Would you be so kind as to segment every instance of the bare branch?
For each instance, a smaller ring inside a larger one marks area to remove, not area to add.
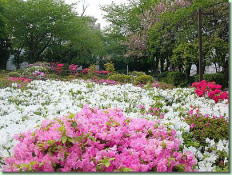
[[[87,5],[85,0],[82,0],[82,12],[81,17],[83,17],[88,7],[88,3]]]

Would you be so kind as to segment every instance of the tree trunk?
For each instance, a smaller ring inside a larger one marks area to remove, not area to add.
[[[223,86],[228,87],[229,79],[229,73],[228,64],[228,60],[226,60],[223,66],[223,70],[225,82],[225,85]]]
[[[191,68],[192,64],[190,64],[186,67],[185,72],[186,77],[188,80],[190,76]]]
[[[158,72],[159,60],[160,59],[156,57],[154,67],[155,72]]]
[[[166,62],[167,62],[165,69],[165,71],[168,71],[170,66],[170,63],[169,58],[166,58]]]
[[[161,58],[160,63],[160,71],[163,72],[164,72],[164,59]]]

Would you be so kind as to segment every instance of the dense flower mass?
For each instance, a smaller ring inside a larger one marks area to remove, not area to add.
[[[90,69],[88,68],[86,68],[82,70],[81,73],[87,74],[88,73]]]
[[[192,88],[193,87],[197,88],[195,89],[195,93],[200,97],[205,96],[207,96],[212,99],[216,102],[218,102],[222,100],[228,99],[228,92],[224,92],[221,90],[222,86],[217,84],[214,82],[208,82],[204,80],[200,82],[196,82],[192,84]]]
[[[100,74],[104,74],[105,75],[111,73],[110,71],[95,71],[95,73]]]
[[[119,82],[113,80],[103,79],[97,80],[99,79],[94,79],[96,80],[92,80],[95,82],[101,84],[114,85],[119,84]]]
[[[69,71],[73,74],[75,74],[77,72],[78,66],[79,65],[72,64],[70,65],[69,66]]]
[[[44,72],[36,71],[32,73],[32,75],[39,78],[40,79],[46,78],[45,77],[45,73]]]
[[[28,83],[32,81],[32,79],[21,77],[10,77],[7,79],[13,82],[19,82]]]
[[[34,131],[36,126],[41,124],[43,120],[53,120],[59,116],[63,116],[69,113],[73,113],[80,112],[86,103],[92,108],[106,109],[113,108],[121,109],[128,119],[138,118],[147,119],[158,122],[168,130],[172,129],[176,131],[176,137],[180,142],[179,146],[181,150],[193,152],[197,159],[196,170],[203,172],[207,171],[216,172],[221,172],[228,171],[229,158],[228,149],[228,139],[224,137],[218,141],[213,138],[206,138],[203,145],[195,144],[193,133],[195,128],[199,128],[202,123],[188,122],[184,119],[190,116],[189,111],[192,109],[197,109],[198,113],[209,118],[222,117],[228,121],[229,119],[228,104],[228,100],[222,100],[217,103],[211,99],[203,97],[198,97],[194,92],[194,88],[188,88],[162,89],[149,87],[141,88],[128,84],[118,84],[110,85],[105,82],[101,83],[96,83],[89,81],[80,80],[66,81],[57,81],[51,80],[41,81],[36,80],[27,84],[26,88],[20,88],[11,87],[0,89],[0,143],[0,168],[5,164],[4,159],[7,157],[12,157],[14,152],[13,149],[19,142],[12,138],[15,134],[24,133],[28,130]]]
[[[50,63],[50,69],[54,71],[58,74],[60,74],[63,70],[64,64],[58,63]]]
[[[140,172],[155,171],[160,172],[183,171],[189,172],[193,171],[193,166],[197,164],[194,155],[190,152],[179,152],[180,141],[176,137],[176,131],[163,126],[157,121],[151,121],[144,119],[129,119],[123,115],[121,111],[116,109],[104,110],[92,109],[86,106],[81,112],[76,115],[71,115],[53,120],[47,120],[43,121],[41,127],[32,132],[23,133],[17,136],[17,140],[21,142],[14,148],[14,153],[13,157],[5,159],[7,164],[4,168],[4,171],[15,172],[22,171],[51,172],[56,171],[69,172],[73,171],[88,172],[104,171],[108,172],[121,171],[131,171]]]

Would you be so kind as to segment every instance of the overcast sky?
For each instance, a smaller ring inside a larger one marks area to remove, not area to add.
[[[93,16],[98,19],[97,22],[101,24],[101,28],[103,29],[106,25],[107,27],[107,23],[103,18],[103,11],[100,10],[100,6],[103,5],[111,4],[113,2],[117,4],[123,3],[127,1],[128,0],[64,0],[69,4],[77,2],[82,2],[86,1],[85,2],[85,3],[88,7],[86,12],[85,15],[92,16]],[[78,12],[81,13],[82,11],[81,3],[80,4],[78,8]]]

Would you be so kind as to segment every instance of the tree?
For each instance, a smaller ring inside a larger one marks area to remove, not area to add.
[[[95,55],[100,55],[103,48],[103,43],[102,34],[99,30],[94,28],[95,19],[88,17],[80,16],[73,10],[71,5],[66,4],[61,0],[29,0],[25,1],[21,0],[13,0],[8,2],[6,9],[7,9],[8,27],[9,35],[12,45],[12,52],[15,56],[17,63],[25,60],[31,63],[38,61],[58,61],[70,63],[75,62],[82,62],[81,60],[91,59]]]
[[[6,64],[8,59],[9,53],[8,49],[10,45],[9,41],[7,40],[7,36],[6,25],[7,19],[5,17],[6,14],[5,9],[4,7],[6,2],[2,0],[0,2],[0,54],[1,52],[0,57],[0,69],[3,68],[5,68]]]

